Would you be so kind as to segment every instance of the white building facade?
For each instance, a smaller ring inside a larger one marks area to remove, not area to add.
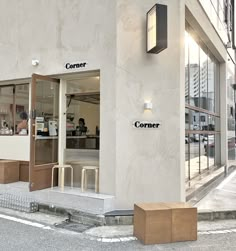
[[[197,173],[191,174],[192,159],[197,158],[204,163],[198,168],[198,173],[212,166],[228,166],[228,137],[234,137],[235,130],[228,131],[227,106],[230,102],[234,115],[234,99],[228,102],[226,82],[231,93],[234,82],[234,50],[225,47],[228,41],[226,25],[222,34],[218,32],[204,3],[209,1],[187,0],[162,0],[157,3],[167,5],[168,35],[168,48],[158,54],[146,54],[146,14],[156,2],[152,0],[70,0],[11,1],[1,0],[0,5],[0,23],[2,34],[0,41],[0,85],[1,90],[0,103],[1,127],[5,129],[7,124],[9,131],[0,134],[0,159],[18,160],[29,165],[29,182],[32,190],[47,188],[51,182],[51,164],[67,162],[67,156],[89,156],[99,161],[99,193],[114,195],[116,209],[131,209],[136,202],[185,201],[185,181],[195,177]],[[70,138],[77,135],[69,134],[69,112],[71,117],[85,117],[90,135],[99,136],[99,147],[81,147],[68,147]],[[193,138],[192,134],[207,138],[209,147],[210,137],[214,136],[214,160],[202,150],[201,139],[198,152],[195,151],[198,146],[184,143],[184,137]],[[28,129],[27,135],[17,135],[17,124],[22,110],[29,114]],[[81,101],[87,95],[90,100],[99,94],[99,106],[76,107],[76,103]],[[190,36],[203,57],[194,55],[191,59],[191,48],[187,50],[186,36]],[[35,127],[36,118],[44,117],[44,135],[37,135]],[[135,121],[161,124],[156,128],[134,128]],[[56,135],[50,134],[45,124],[57,120],[57,131]],[[186,69],[194,68],[193,64],[199,69],[194,84],[186,76],[193,78],[193,73],[186,73]],[[49,164],[48,171],[43,174],[36,173],[37,165]],[[53,137],[53,143],[41,144],[42,140],[36,137]],[[152,110],[144,110],[144,101],[152,101]],[[43,151],[47,148],[54,151],[47,160]],[[214,94],[211,93],[210,84],[214,72]],[[214,95],[213,106],[200,106],[208,103]],[[192,113],[199,117],[191,124]],[[194,56],[198,61],[190,62]],[[224,1],[217,1],[220,7]],[[214,124],[213,128],[209,129],[209,124]],[[47,84],[46,91],[41,90]],[[38,181],[42,185],[35,185]]]

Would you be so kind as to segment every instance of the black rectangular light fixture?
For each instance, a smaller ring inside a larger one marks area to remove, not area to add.
[[[146,29],[147,47],[147,53],[154,53],[156,54],[167,48],[167,5],[156,4],[147,12],[146,21]]]

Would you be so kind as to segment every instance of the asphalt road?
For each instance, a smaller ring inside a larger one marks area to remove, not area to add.
[[[0,214],[0,250],[8,251],[9,250],[13,251],[44,250],[70,251],[77,250],[75,251],[92,250],[100,251],[113,250],[120,250],[124,251],[129,250],[167,250],[192,251],[199,250],[204,251],[209,250],[213,251],[236,250],[236,220],[221,221],[215,222],[199,222],[199,233],[197,241],[147,246],[142,245],[138,240],[132,241],[109,243],[92,239],[83,233],[78,233],[52,227],[54,226],[47,219],[48,224],[45,224],[45,220],[42,224],[35,223],[33,219],[31,219],[25,222],[16,222],[17,220],[21,221],[18,216],[15,216],[11,219],[6,219],[4,214]]]

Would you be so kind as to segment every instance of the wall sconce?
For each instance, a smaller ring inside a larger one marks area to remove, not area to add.
[[[146,26],[147,32],[146,30],[147,48],[147,53],[154,53],[156,54],[167,48],[167,5],[156,4],[147,12],[146,23],[147,28]]]
[[[144,110],[152,110],[152,108],[153,106],[151,101],[145,101],[144,104]]]
[[[32,65],[35,66],[37,66],[39,64],[39,60],[35,59],[32,60]]]

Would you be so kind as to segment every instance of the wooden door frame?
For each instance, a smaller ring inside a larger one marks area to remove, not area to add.
[[[42,80],[50,82],[59,83],[60,83],[60,79],[52,78],[50,77],[37,74],[32,74],[31,85],[31,97],[30,118],[30,151],[29,172],[29,191],[35,191],[33,190],[43,189],[41,188],[33,188],[33,184],[34,185],[32,181],[34,172],[51,168],[55,163],[51,163],[39,165],[35,166],[35,137],[38,135],[35,135],[35,129],[36,123],[35,125],[36,112],[35,108],[36,100],[36,88],[37,80]]]

